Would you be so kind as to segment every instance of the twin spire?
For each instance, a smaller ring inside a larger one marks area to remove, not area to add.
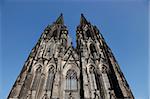
[[[62,12],[55,22],[57,24],[64,24],[64,20]],[[86,20],[86,19],[83,14],[81,14],[80,23],[81,25],[86,24],[90,23]]]

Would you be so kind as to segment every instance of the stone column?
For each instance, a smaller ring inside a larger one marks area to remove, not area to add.
[[[55,75],[55,77],[53,85],[52,94],[52,98],[59,98],[59,89],[60,91],[59,86],[59,75],[58,70]]]
[[[32,90],[31,95],[32,98],[30,99],[37,99],[35,98],[36,94],[36,91],[34,90]]]
[[[87,70],[83,69],[83,74],[84,86],[84,97],[86,98],[90,98],[89,86],[87,76],[86,71]]]

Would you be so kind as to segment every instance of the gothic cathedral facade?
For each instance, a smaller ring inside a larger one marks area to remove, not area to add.
[[[63,15],[61,14],[58,18],[52,25],[48,25],[42,34],[34,48],[32,50],[29,56],[24,65],[22,70],[15,83],[7,99],[135,99],[124,76],[120,69],[118,64],[111,50],[106,43],[102,35],[99,31],[97,27],[88,22],[82,13],[81,16],[80,23],[76,30],[76,41],[77,47],[75,48],[70,44],[68,42],[68,32],[67,28],[64,24]]]

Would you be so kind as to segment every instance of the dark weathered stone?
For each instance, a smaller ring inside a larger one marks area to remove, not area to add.
[[[68,32],[67,28],[64,24],[62,13],[61,15],[52,25],[48,25],[42,34],[38,42],[32,50],[27,60],[10,93],[7,99],[134,99],[134,98],[127,82],[123,74],[120,69],[118,64],[111,50],[106,43],[102,35],[97,28],[97,27],[90,24],[83,15],[81,15],[80,24],[77,28],[76,32],[77,41],[76,39],[77,45],[75,49],[72,44],[68,43]]]

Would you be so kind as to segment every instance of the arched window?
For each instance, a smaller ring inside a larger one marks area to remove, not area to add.
[[[38,56],[36,57],[40,57],[38,58],[42,57],[44,51],[46,46],[44,41],[43,43],[40,47],[38,51],[38,55],[37,53]]]
[[[96,85],[95,82],[96,84],[95,79],[96,81],[94,72],[95,71],[95,67],[93,66],[91,66],[89,70],[90,76],[91,89],[94,90],[96,89]]]
[[[86,33],[86,35],[88,38],[92,36],[91,35],[90,30],[87,30]]]
[[[96,54],[96,49],[94,45],[95,44],[90,44],[90,51],[93,57],[96,57],[97,52]]]
[[[100,96],[103,98],[101,99],[106,99],[104,98],[104,94],[103,87],[105,85],[102,85],[102,81],[101,77],[94,66],[91,66],[89,70],[90,74],[91,90],[92,89],[93,90],[99,90],[100,94]]]
[[[77,74],[75,70],[71,69],[67,71],[66,80],[66,90],[71,90],[69,91],[77,90]]]
[[[52,87],[54,79],[54,77],[55,69],[52,65],[48,72],[48,76],[46,86],[46,90],[50,90],[48,91],[52,90]]]
[[[35,73],[34,82],[33,80],[32,90],[36,90],[38,86],[41,76],[41,67],[40,67],[36,69]]]
[[[53,39],[56,39],[58,34],[57,30],[58,29],[54,30],[53,35],[51,35],[55,38]]]
[[[52,52],[53,44],[49,44],[49,46],[48,44],[45,52],[45,56],[49,58],[51,55],[52,57],[53,51]]]

